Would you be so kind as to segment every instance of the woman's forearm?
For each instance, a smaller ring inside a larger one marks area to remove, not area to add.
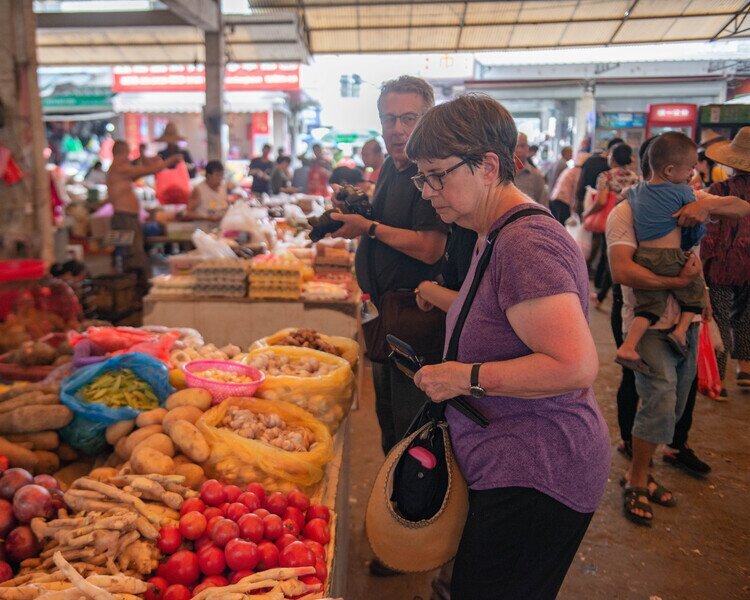
[[[420,296],[425,300],[431,304],[445,312],[449,310],[451,305],[458,294],[457,292],[443,287],[432,281],[423,281],[417,288]]]

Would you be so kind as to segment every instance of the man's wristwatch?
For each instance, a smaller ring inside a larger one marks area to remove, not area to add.
[[[380,223],[376,221],[373,221],[369,228],[367,232],[368,237],[371,239],[376,239],[375,235],[375,231],[377,227]]]
[[[479,385],[479,370],[483,363],[476,363],[472,365],[470,380],[469,392],[471,396],[477,398],[481,398],[486,395],[486,391],[483,387]]]

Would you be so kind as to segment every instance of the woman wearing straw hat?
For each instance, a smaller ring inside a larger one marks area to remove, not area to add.
[[[435,403],[461,396],[490,420],[485,430],[449,406],[446,412],[453,449],[469,488],[469,510],[455,562],[451,592],[451,600],[554,599],[605,489],[610,459],[609,434],[591,388],[598,369],[597,353],[587,322],[589,287],[585,262],[575,242],[549,213],[513,217],[536,204],[514,186],[516,129],[511,113],[487,95],[466,95],[428,110],[418,123],[407,144],[406,153],[420,168],[413,181],[444,221],[475,230],[480,236],[469,274],[449,310],[445,324],[449,340],[481,254],[499,229],[487,268],[479,284],[459,339],[457,360],[421,368],[414,381]]]
[[[178,143],[186,141],[184,137],[179,134],[175,123],[169,120],[161,136],[154,141],[157,142],[167,143],[167,147],[159,152],[158,155],[163,161],[176,154],[181,154],[187,167],[190,178],[194,178],[196,174],[195,166],[192,157],[186,148],[179,148]]]
[[[707,224],[707,232],[701,244],[701,257],[704,262],[705,279],[709,288],[714,317],[718,325],[725,348],[731,351],[731,356],[738,361],[737,385],[744,390],[750,391],[750,216],[734,222],[722,221]],[[750,127],[743,127],[732,141],[721,141],[711,144],[704,152],[709,159],[733,169],[735,176],[710,186],[709,193],[721,196],[737,196],[750,202]],[[717,354],[722,382],[724,381],[727,362],[727,352]],[[723,384],[721,396],[728,397]]]

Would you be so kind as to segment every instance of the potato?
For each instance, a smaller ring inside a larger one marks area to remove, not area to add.
[[[19,434],[10,434],[4,437],[9,441],[13,443],[25,443],[29,442],[33,444],[33,450],[55,450],[59,445],[59,437],[57,431],[44,431],[42,432]]]
[[[91,470],[91,464],[86,462],[75,462],[57,471],[52,475],[65,487],[62,489],[66,489],[77,479],[86,476]]]
[[[175,465],[175,473],[185,477],[184,485],[197,490],[198,488],[205,478],[204,470],[198,465],[191,463],[184,463]]]
[[[116,443],[114,451],[114,455],[117,456],[121,463],[127,460],[128,456],[126,456],[126,448],[128,439],[127,436],[122,438]]]
[[[163,419],[161,424],[165,432],[169,433],[170,428],[173,423],[179,420],[185,420],[193,424],[203,415],[203,411],[194,406],[179,406],[169,411]]]
[[[11,467],[19,467],[31,471],[35,469],[38,463],[38,457],[31,450],[17,444],[11,442],[4,438],[0,437],[0,453],[8,458]]]
[[[34,474],[51,474],[57,471],[60,467],[60,461],[58,455],[54,452],[39,450],[41,451],[35,451],[34,454],[38,460],[37,464],[34,470]]]
[[[88,476],[99,481],[105,481],[118,475],[118,470],[114,468],[110,467],[102,467],[92,470]]]
[[[161,424],[162,420],[167,413],[166,408],[159,408],[140,413],[135,421],[136,426],[140,428],[150,425]]]
[[[210,448],[202,433],[192,424],[184,420],[180,420],[171,425],[169,434],[176,447],[189,458],[197,463],[202,463],[209,459],[210,453]]]
[[[117,453],[127,461],[130,457],[134,448],[143,441],[152,435],[163,432],[162,425],[150,425],[133,431],[126,439],[126,441],[122,449],[123,454]]]
[[[132,455],[130,461],[130,466],[134,473],[145,474],[153,473],[165,475],[174,474],[175,465],[171,458],[160,452],[147,446],[143,446],[138,448]]]
[[[173,457],[175,453],[175,449],[172,441],[169,436],[163,433],[157,433],[149,436],[149,437],[142,441],[133,449],[133,454],[138,448],[145,447],[150,447],[170,457]]]
[[[106,440],[110,445],[115,446],[120,439],[128,435],[134,428],[135,424],[134,420],[127,420],[123,421],[120,421],[107,427],[105,434]]]
[[[193,464],[191,460],[189,458],[182,454],[176,454],[173,458],[175,465],[188,464]]]
[[[179,406],[194,406],[204,411],[210,408],[212,400],[211,394],[206,390],[199,388],[189,388],[176,392],[168,397],[165,405],[168,411]]]

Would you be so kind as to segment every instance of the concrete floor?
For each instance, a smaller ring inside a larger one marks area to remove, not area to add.
[[[727,384],[731,401],[720,403],[698,395],[690,441],[697,454],[712,466],[713,472],[706,480],[697,480],[663,463],[659,453],[655,460],[654,476],[677,494],[679,505],[673,509],[655,506],[655,521],[651,530],[628,523],[622,514],[619,479],[628,464],[621,454],[613,452],[611,473],[605,496],[571,567],[559,596],[564,600],[595,599],[661,600],[750,599],[750,434],[750,394],[740,393],[734,381],[732,362]],[[360,396],[360,407],[352,416],[352,438],[350,511],[351,527],[346,600],[429,600],[431,574],[407,575],[389,578],[376,578],[369,575],[366,563],[373,557],[364,530],[364,513],[372,482],[382,461],[372,388],[370,384]],[[616,421],[615,393],[619,384],[620,370],[613,362],[615,349],[609,324],[608,312],[592,311],[591,320],[593,333],[598,347],[601,367],[595,386],[596,395],[609,426],[613,447],[619,440]]]

